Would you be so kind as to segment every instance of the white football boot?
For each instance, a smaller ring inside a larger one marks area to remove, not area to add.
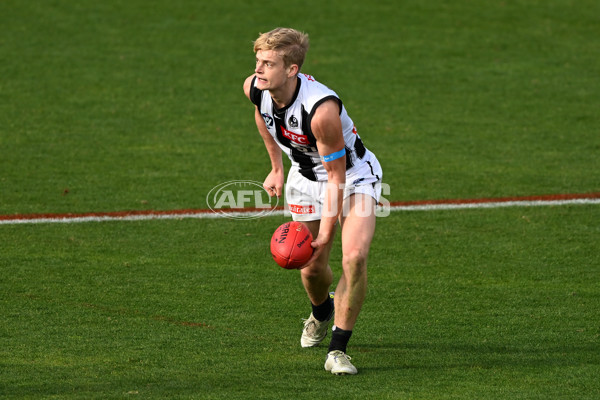
[[[329,318],[324,321],[318,321],[311,313],[309,318],[304,321],[304,327],[301,338],[301,346],[305,348],[318,346],[326,337],[329,325],[333,318],[335,312],[332,312],[329,317]]]
[[[339,350],[335,350],[328,353],[326,361],[324,366],[325,370],[330,372],[336,375],[352,375],[357,374],[357,370],[355,366],[350,362],[351,358],[343,352]]]

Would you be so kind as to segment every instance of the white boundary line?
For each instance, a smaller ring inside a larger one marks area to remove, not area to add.
[[[421,211],[444,210],[467,209],[499,208],[504,207],[526,207],[549,206],[577,205],[590,204],[600,204],[600,198],[583,198],[581,199],[555,200],[524,200],[506,201],[492,202],[448,203],[433,204],[392,206],[389,208],[393,211]]]
[[[128,221],[166,220],[189,219],[219,219],[224,218],[249,219],[256,216],[256,212],[207,213],[209,212],[171,213],[152,214],[107,216],[77,216],[71,217],[65,216],[34,218],[18,218],[0,220],[0,225],[34,224],[55,223],[74,223],[95,222]],[[600,204],[600,198],[578,198],[580,199],[556,200],[522,200],[489,202],[483,201],[479,202],[449,203],[402,205],[389,206],[389,211],[424,211],[470,209],[485,209],[507,207],[528,207],[573,205]],[[268,216],[280,216],[288,213],[283,210],[276,210],[269,213]]]

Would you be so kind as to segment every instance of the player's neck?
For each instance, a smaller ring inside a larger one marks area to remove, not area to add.
[[[289,105],[292,101],[298,84],[298,79],[296,75],[286,81],[282,86],[274,90],[269,91],[275,106],[277,109],[281,109]]]

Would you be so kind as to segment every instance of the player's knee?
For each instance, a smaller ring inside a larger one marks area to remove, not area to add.
[[[301,270],[301,273],[304,278],[310,280],[321,280],[323,275],[326,271],[327,265],[323,265],[317,260],[307,267]]]
[[[343,262],[345,273],[354,274],[360,275],[366,272],[367,256],[367,252],[360,248],[354,248],[347,251],[343,253]]]

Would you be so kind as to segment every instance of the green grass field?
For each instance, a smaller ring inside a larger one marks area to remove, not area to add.
[[[252,39],[275,26],[292,26],[310,33],[312,46],[303,69],[339,92],[365,143],[381,160],[392,201],[482,198],[600,192],[600,66],[599,3],[591,0],[421,1],[375,1],[368,4],[310,0],[302,3],[221,1],[214,3],[182,1],[1,1],[0,7],[0,215],[206,208],[206,195],[213,186],[235,179],[263,180],[270,164],[254,125],[252,107],[241,91],[243,81],[253,70]],[[433,211],[395,212],[379,221],[371,253],[368,297],[348,350],[360,374],[339,378],[323,371],[325,348],[300,349],[301,320],[310,310],[296,271],[284,271],[274,264],[267,249],[271,233],[286,217],[270,217],[257,220],[193,219],[61,224],[0,225],[0,397],[8,399],[316,399],[596,399],[600,397],[600,287],[600,206],[584,205]],[[334,274],[339,275],[340,253],[333,251]]]

